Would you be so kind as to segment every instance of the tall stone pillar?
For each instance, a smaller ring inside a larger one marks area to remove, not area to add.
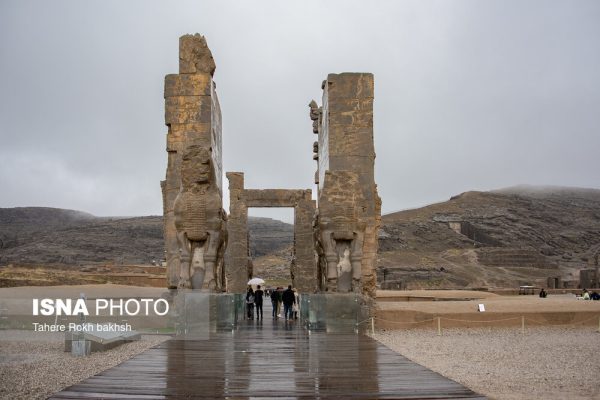
[[[318,215],[316,223],[320,271],[325,275],[322,279],[326,284],[325,290],[333,292],[347,292],[352,291],[375,297],[376,281],[376,271],[377,239],[381,216],[381,204],[374,178],[374,167],[375,155],[373,137],[373,112],[374,84],[373,75],[368,73],[329,74],[323,85],[323,101],[320,109],[314,101],[310,104],[310,116],[313,121],[313,132],[318,133],[318,141],[314,146],[315,153],[314,158],[318,165],[315,181],[318,185]]]
[[[306,190],[303,195],[297,202],[294,208],[294,244],[293,267],[291,272],[293,285],[302,293],[314,293],[318,291],[318,279],[316,266],[314,245],[313,222],[316,206],[315,202],[312,198],[312,191]]]
[[[224,279],[222,271],[224,247],[226,243],[225,215],[222,206],[221,112],[212,76],[215,70],[215,62],[203,36],[196,34],[182,36],[179,40],[179,74],[166,75],[164,91],[165,105],[165,123],[168,128],[166,149],[168,153],[168,162],[165,180],[161,183],[163,201],[165,249],[167,266],[167,284],[169,288],[183,287],[203,288],[218,291],[222,289]]]
[[[245,293],[248,275],[248,225],[247,227],[248,213],[244,193],[244,174],[241,172],[227,172],[226,175],[229,182],[230,202],[230,208],[228,226],[229,243],[226,253],[226,281],[227,291],[231,293]]]

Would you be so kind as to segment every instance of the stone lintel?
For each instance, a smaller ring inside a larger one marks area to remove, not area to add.
[[[310,199],[311,194],[311,190],[297,190],[275,189],[246,189],[243,193],[247,207],[295,207],[297,203],[307,197]]]

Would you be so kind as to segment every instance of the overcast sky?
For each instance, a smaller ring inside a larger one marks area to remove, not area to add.
[[[321,82],[331,72],[372,72],[375,76],[375,115],[376,177],[385,212],[426,205],[468,190],[487,190],[520,184],[559,185],[600,188],[600,1],[535,1],[511,0],[485,1],[198,1],[51,1],[1,0],[0,9],[0,207],[43,206],[77,209],[101,216],[162,214],[162,202],[159,181],[164,178],[166,166],[163,85],[164,74],[178,73],[178,36],[197,32],[205,35],[217,63],[215,78],[223,116],[223,151],[224,171],[245,171],[247,188],[312,188],[316,164],[312,159],[313,136],[307,105],[312,98],[321,103]],[[292,210],[265,214],[290,220]]]

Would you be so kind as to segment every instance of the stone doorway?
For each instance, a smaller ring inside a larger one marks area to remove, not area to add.
[[[248,209],[249,247],[249,258],[252,264],[252,277],[258,277],[267,281],[266,286],[288,286],[291,282],[291,272],[290,268],[293,254],[294,226],[294,209],[290,207],[276,207],[261,208],[253,207]]]
[[[230,201],[230,212],[227,224],[227,228],[229,233],[227,251],[225,256],[227,265],[226,278],[227,291],[234,293],[244,293],[247,281],[250,274],[249,267],[248,225],[248,208],[259,207],[290,207],[294,209],[294,234],[292,258],[290,272],[292,285],[302,293],[313,293],[317,291],[317,265],[314,247],[313,222],[316,205],[311,190],[265,189],[244,189],[244,174],[240,172],[228,172],[226,175],[229,181]]]

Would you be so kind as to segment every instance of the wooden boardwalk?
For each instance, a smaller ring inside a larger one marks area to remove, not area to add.
[[[269,398],[309,399],[320,398],[363,399],[485,399],[467,388],[405,358],[366,336],[349,334],[308,333],[295,322],[273,321],[269,315],[264,321],[244,321],[237,331],[212,334],[209,340],[169,340],[99,374],[55,394],[52,399],[90,399],[94,398],[117,399],[161,399],[216,398],[244,399]]]

